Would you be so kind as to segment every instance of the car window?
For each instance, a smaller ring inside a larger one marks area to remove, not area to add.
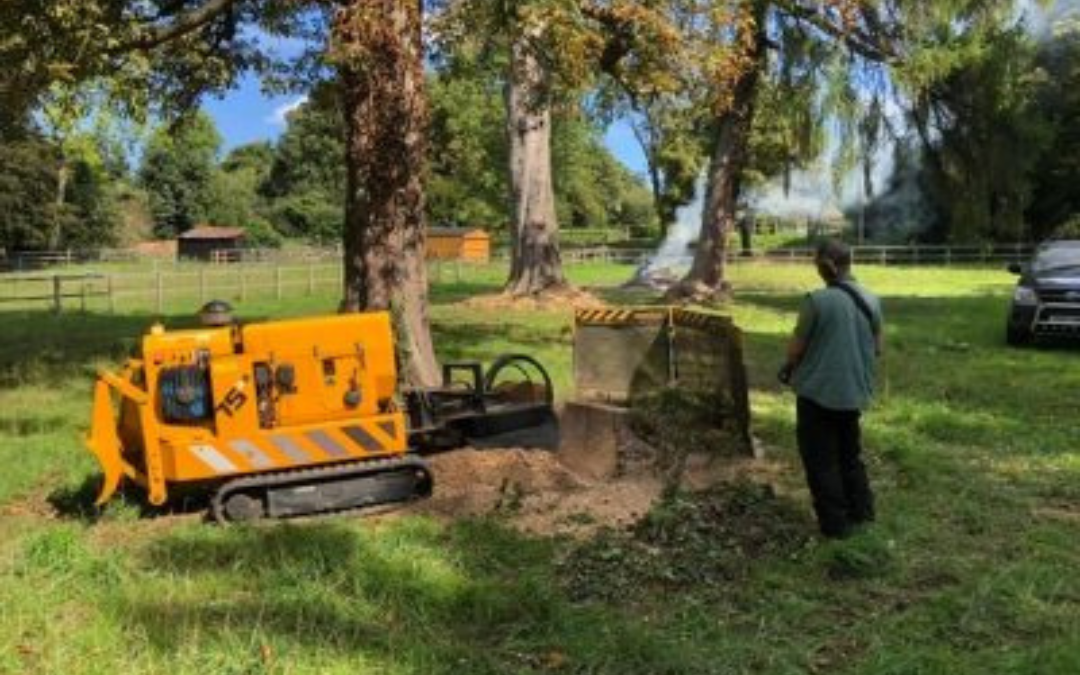
[[[1033,263],[1033,269],[1036,273],[1042,271],[1058,268],[1062,268],[1076,266],[1080,266],[1080,246],[1069,246],[1067,247],[1056,247],[1048,248],[1038,252]]]

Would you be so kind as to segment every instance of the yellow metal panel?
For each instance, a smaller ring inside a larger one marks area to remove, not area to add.
[[[391,411],[396,390],[396,366],[390,318],[384,311],[252,324],[244,327],[169,332],[156,328],[144,338],[142,360],[130,362],[121,375],[102,373],[96,386],[91,431],[86,443],[101,464],[105,479],[98,501],[108,500],[125,476],[148,489],[150,503],[164,503],[171,484],[220,480],[233,476],[301,468],[358,459],[401,455],[408,449],[404,414]],[[206,367],[213,412],[205,419],[164,423],[158,382],[163,370],[182,366]],[[290,366],[294,376],[291,388],[274,380],[275,387],[260,397],[256,383],[256,364],[264,364],[272,374],[285,365]],[[114,391],[120,395],[122,413],[117,421],[111,399]]]
[[[404,417],[400,412],[367,419],[308,425],[272,430],[261,430],[247,436],[228,438],[177,434],[172,428],[162,431],[169,440],[162,447],[167,482],[191,482],[269,471],[295,469],[352,460],[393,456],[407,452],[407,440]]]

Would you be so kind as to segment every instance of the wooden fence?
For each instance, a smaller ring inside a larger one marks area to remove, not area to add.
[[[143,263],[157,266],[172,265],[176,260],[175,251],[165,255],[151,255],[128,249],[68,249],[53,251],[16,252],[4,255],[0,249],[0,272],[30,272],[49,268],[104,263]],[[341,247],[296,246],[277,249],[273,248],[254,248],[225,251],[221,263],[233,263],[237,262],[291,264],[314,262],[334,262],[340,260],[343,254]]]
[[[63,271],[46,274],[0,274],[0,311],[48,308],[55,312],[72,309],[106,311],[139,310],[163,313],[179,306],[191,311],[213,298],[239,302],[261,299],[281,300],[286,298],[312,296],[318,293],[340,294],[343,278],[340,259],[332,263],[311,261],[305,264],[241,264],[219,265],[207,263],[176,263],[85,272]],[[505,266],[453,261],[431,261],[428,266],[429,279],[434,283],[457,283],[478,278],[502,279]]]
[[[322,291],[339,291],[342,285],[341,264],[313,263],[305,265],[260,265],[238,264],[226,266],[200,265],[176,265],[155,270],[145,270],[75,274],[65,273],[25,275],[0,275],[0,309],[26,309],[47,306],[56,312],[66,309],[93,309],[115,311],[120,307],[162,313],[179,303],[194,308],[212,299],[243,301],[259,298],[280,300],[286,297],[310,296]]]
[[[12,309],[88,309],[115,311],[119,308],[163,313],[170,307],[184,307],[191,310],[212,299],[240,301],[310,296],[320,292],[339,294],[342,286],[341,257],[329,262],[312,260],[305,263],[238,263],[225,265],[161,262],[126,265],[96,265],[87,269],[71,268],[53,273],[0,274],[0,311]],[[988,247],[915,246],[911,247],[856,247],[853,251],[857,264],[896,265],[976,265],[1001,264],[1028,259],[1032,249],[1028,245]],[[485,264],[456,261],[432,261],[429,265],[429,278],[434,284],[481,280],[499,282],[506,270],[504,259]],[[630,249],[604,246],[563,251],[563,261],[568,265],[591,263],[643,264],[655,253],[650,249]],[[787,248],[753,252],[752,256],[743,257],[739,251],[732,251],[732,264],[753,260],[805,263],[813,257],[812,248]]]
[[[1032,254],[1035,247],[1025,244],[989,246],[956,246],[934,245],[900,246],[859,246],[851,248],[855,264],[898,265],[974,265],[1003,264],[1026,261]],[[591,262],[638,264],[646,262],[656,253],[650,249],[635,249],[598,246],[589,248],[564,251],[562,255],[566,264],[577,264]],[[792,248],[760,249],[745,251],[736,248],[729,252],[729,261],[733,263],[756,260],[806,262],[813,259],[814,248]]]

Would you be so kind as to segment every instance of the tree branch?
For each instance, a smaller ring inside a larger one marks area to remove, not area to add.
[[[815,28],[845,44],[851,51],[871,61],[886,64],[892,64],[900,58],[893,45],[879,36],[838,26],[817,7],[808,7],[795,0],[783,0],[776,3],[781,9],[795,19],[809,24]],[[869,17],[864,14],[864,19],[872,26],[877,22],[875,17]]]
[[[236,4],[239,0],[208,0],[205,4],[174,17],[169,24],[148,26],[142,28],[138,37],[120,47],[117,51],[144,50],[151,50],[166,43],[185,36],[205,26],[220,16]]]

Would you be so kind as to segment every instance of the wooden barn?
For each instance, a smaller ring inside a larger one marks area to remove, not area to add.
[[[241,258],[241,252],[245,245],[245,232],[243,228],[235,227],[221,227],[206,225],[199,225],[181,234],[178,238],[177,257],[182,260],[187,259],[220,262],[238,262]]]
[[[491,255],[491,239],[488,233],[479,229],[453,228],[429,228],[427,232],[427,243],[426,254],[428,259],[449,260],[460,260],[472,262],[489,262]]]

